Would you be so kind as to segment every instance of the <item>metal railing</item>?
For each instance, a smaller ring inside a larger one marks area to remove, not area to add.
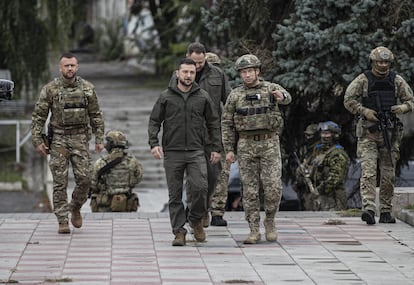
[[[31,124],[31,120],[0,120],[0,125],[15,125],[16,127],[15,140],[16,162],[16,163],[20,163],[21,157],[20,149],[22,145],[23,145],[28,141],[31,136],[31,132],[29,128],[28,132],[24,134],[24,138],[20,139],[21,135],[21,125],[27,124]]]

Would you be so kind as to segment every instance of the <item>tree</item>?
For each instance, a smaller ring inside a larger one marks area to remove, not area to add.
[[[31,0],[16,0],[12,1],[0,0],[1,19],[0,32],[2,39],[0,42],[0,68],[11,70],[12,79],[15,83],[15,93],[18,97],[23,90],[27,93],[33,91],[37,91],[39,84],[43,82],[48,76],[49,68],[47,56],[48,51],[52,48],[62,50],[68,47],[68,37],[72,23],[74,6],[72,0],[45,0],[41,1]]]
[[[258,55],[263,64],[262,75],[267,79],[280,83],[290,91],[293,96],[293,101],[289,106],[282,109],[285,120],[285,128],[281,136],[282,152],[286,161],[290,154],[303,143],[303,131],[309,123],[332,120],[342,125],[342,134],[341,142],[351,157],[355,158],[356,141],[355,143],[353,116],[343,108],[343,96],[346,87],[355,76],[369,67],[368,53],[376,46],[384,45],[390,48],[396,56],[395,68],[410,83],[414,83],[414,56],[412,52],[414,43],[414,2],[410,0],[313,0],[291,1],[265,1],[224,0],[217,2],[210,11],[203,11],[203,20],[215,44],[224,50],[227,56],[233,60],[242,53],[250,52]],[[408,143],[403,143],[401,151],[407,155],[400,163],[412,156],[414,150],[405,148]],[[288,162],[284,167],[284,178],[289,179],[292,175]],[[405,139],[414,141],[413,135]]]

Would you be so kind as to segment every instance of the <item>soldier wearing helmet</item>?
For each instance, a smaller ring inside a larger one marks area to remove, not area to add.
[[[292,184],[293,189],[297,194],[300,205],[300,210],[310,211],[314,210],[313,207],[313,203],[314,197],[310,190],[306,180],[309,173],[308,169],[310,168],[309,164],[313,159],[314,150],[316,146],[320,141],[319,129],[319,125],[316,123],[312,123],[307,126],[304,132],[305,139],[304,144],[300,147],[299,151],[298,156],[299,161],[297,161],[296,175],[294,176],[294,180]]]
[[[125,135],[121,131],[111,130],[105,135],[105,149],[109,152],[107,156],[99,159],[95,162],[93,171],[92,184],[90,193],[91,198],[90,205],[93,212],[126,212],[137,211],[139,204],[138,195],[131,190],[142,180],[143,170],[141,165],[135,157],[127,153],[128,146],[128,142]]]
[[[240,74],[243,84],[232,91],[225,105],[222,117],[222,137],[227,162],[232,164],[235,160],[235,139],[234,132],[236,131],[239,137],[237,144],[238,161],[243,189],[243,205],[245,212],[245,216],[250,228],[250,234],[244,242],[246,244],[253,244],[261,239],[260,228],[260,211],[259,186],[262,182],[264,193],[264,205],[266,216],[264,220],[266,241],[277,241],[277,236],[275,225],[275,217],[281,197],[282,186],[281,177],[281,159],[279,139],[279,134],[283,125],[283,119],[278,105],[285,105],[291,103],[291,96],[281,85],[265,81],[259,78],[261,63],[255,55],[247,54],[236,59],[235,68]]]
[[[398,116],[413,111],[414,107],[413,91],[404,79],[398,74],[390,69],[394,56],[388,48],[380,46],[373,49],[370,54],[371,70],[367,70],[354,79],[347,88],[344,97],[344,107],[359,118],[356,128],[357,142],[357,154],[361,162],[361,171],[360,188],[364,210],[361,217],[363,221],[371,225],[376,223],[375,218],[377,207],[375,200],[377,179],[377,162],[379,163],[380,187],[380,203],[379,208],[380,216],[379,223],[395,223],[395,218],[391,216],[392,208],[391,202],[394,192],[395,168],[396,163],[399,158],[399,148],[403,134],[403,125]]]
[[[339,125],[331,121],[327,121],[319,124],[319,129],[321,141],[315,147],[312,159],[307,163],[312,183],[318,194],[308,198],[313,203],[309,204],[311,208],[306,210],[323,211],[336,211],[346,209],[347,203],[345,185],[350,159],[342,146],[338,143],[339,137],[341,133],[341,129]]]
[[[206,52],[205,57],[205,58],[207,62],[219,67],[221,64],[221,60],[219,56],[215,53],[210,52]]]

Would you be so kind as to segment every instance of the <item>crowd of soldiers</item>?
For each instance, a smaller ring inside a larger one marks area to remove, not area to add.
[[[193,43],[188,46],[187,55],[179,64],[170,81],[168,88],[162,92],[151,112],[148,128],[149,144],[154,158],[163,159],[169,194],[168,204],[172,231],[174,235],[173,246],[184,246],[187,231],[184,226],[188,222],[197,241],[202,242],[207,238],[203,227],[228,225],[223,218],[227,195],[227,183],[231,163],[238,161],[242,185],[243,208],[250,232],[244,243],[253,244],[261,240],[259,187],[263,190],[263,196],[265,239],[271,243],[277,240],[275,220],[282,194],[282,164],[279,137],[283,127],[283,118],[278,105],[288,105],[293,100],[288,91],[279,84],[266,81],[260,77],[261,63],[257,56],[250,54],[243,55],[236,60],[235,67],[244,83],[230,91],[226,77],[219,67],[220,57],[207,52],[201,43]],[[92,211],[137,211],[140,199],[131,190],[142,178],[143,169],[137,159],[127,153],[128,141],[122,132],[115,130],[104,133],[104,120],[93,85],[75,74],[79,65],[73,54],[63,54],[60,59],[61,77],[55,79],[43,88],[32,116],[32,142],[38,154],[51,156],[49,165],[53,176],[53,207],[59,223],[59,233],[70,233],[68,214],[74,227],[82,227],[81,208],[90,193]],[[356,132],[358,140],[358,157],[361,161],[362,173],[360,182],[363,208],[362,220],[371,225],[375,223],[376,208],[375,197],[377,162],[380,170],[380,223],[396,223],[391,214],[396,162],[399,158],[399,147],[402,137],[402,125],[397,116],[414,110],[414,102],[412,90],[401,76],[390,70],[394,55],[386,47],[376,47],[370,54],[372,69],[358,76],[346,89],[344,106],[359,119]],[[298,165],[294,187],[304,211],[335,211],[347,209],[347,200],[345,186],[350,160],[345,150],[339,143],[342,127],[332,121],[309,124],[304,132],[306,144],[295,155]],[[108,154],[91,165],[89,149],[91,134],[95,134],[95,149],[98,153],[105,148]],[[69,204],[66,192],[69,164],[72,164],[76,185]],[[50,111],[51,115],[47,136],[42,133]],[[186,184],[187,197],[186,210],[183,201],[183,184]],[[163,132],[161,141],[158,136],[162,127]]]

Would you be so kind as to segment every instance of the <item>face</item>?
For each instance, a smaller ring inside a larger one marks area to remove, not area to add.
[[[176,72],[176,75],[178,79],[180,84],[187,87],[191,86],[195,79],[196,71],[196,66],[192,64],[181,64],[179,68]]]
[[[72,80],[76,77],[77,69],[78,71],[78,66],[77,59],[73,57],[74,58],[67,58],[63,57],[60,61],[59,70],[63,78],[64,78],[71,81]]]
[[[321,131],[320,134],[321,139],[322,143],[328,143],[332,142],[333,139],[331,131]]]
[[[388,61],[374,61],[373,63],[373,67],[374,71],[378,73],[380,75],[387,75],[388,72],[390,68],[391,63]]]
[[[258,68],[250,67],[248,68],[247,68],[240,70],[240,74],[241,78],[246,86],[255,86],[258,84],[259,80],[258,81],[259,70]]]
[[[191,58],[196,64],[196,71],[199,72],[204,68],[206,60],[205,55],[206,54],[200,53],[196,53],[194,52],[187,57]]]

